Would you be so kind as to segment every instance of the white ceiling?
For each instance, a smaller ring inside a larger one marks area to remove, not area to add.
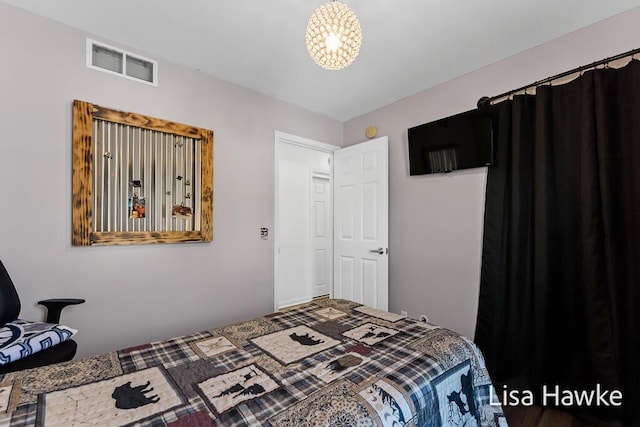
[[[363,43],[359,56],[353,64],[339,72],[320,69],[308,56],[304,42],[305,29],[309,17],[322,0],[0,0],[7,3],[73,26],[98,36],[100,40],[135,49],[152,58],[169,60],[342,121],[347,120],[619,13],[640,5],[639,0],[342,0],[352,8],[360,20],[363,31]]]

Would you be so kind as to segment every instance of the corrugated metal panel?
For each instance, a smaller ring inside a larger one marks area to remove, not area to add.
[[[201,219],[198,203],[201,195],[201,140],[95,119],[93,123],[94,159],[94,230],[102,232],[119,231],[190,231],[199,230]],[[174,207],[179,207],[175,212],[179,215],[174,215]]]

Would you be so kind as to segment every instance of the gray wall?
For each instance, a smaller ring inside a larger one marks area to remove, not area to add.
[[[478,297],[486,168],[458,172],[450,174],[408,177],[407,128],[474,108],[478,99],[484,95],[496,95],[572,68],[639,47],[640,33],[640,7],[456,79],[349,121],[345,125],[344,141],[346,146],[364,140],[365,127],[376,124],[380,135],[389,135],[390,144],[390,311],[407,310],[410,317],[426,314],[429,320],[473,337]],[[398,68],[398,78],[402,78],[402,69]]]
[[[23,302],[22,318],[41,320],[45,311],[35,301],[51,297],[85,297],[88,303],[65,310],[62,321],[78,328],[79,355],[87,355],[205,329],[273,311],[273,240],[260,241],[260,227],[273,228],[274,162],[274,129],[341,146],[343,127],[341,123],[180,66],[159,60],[159,87],[153,87],[85,68],[85,33],[0,3],[0,200],[0,256],[12,277]],[[214,130],[214,241],[210,244],[153,245],[78,248],[71,246],[71,148],[73,98],[88,101],[103,106],[158,117]]]
[[[65,322],[79,327],[80,355],[87,355],[217,326],[273,311],[273,243],[259,239],[259,227],[273,227],[273,159],[274,129],[338,145],[362,141],[365,127],[375,123],[390,140],[390,310],[408,310],[411,317],[427,314],[432,321],[473,336],[478,292],[485,172],[481,169],[440,176],[408,177],[406,128],[472,108],[480,96],[496,94],[576,66],[637,47],[640,39],[640,9],[636,9],[347,122],[343,124],[171,63],[159,61],[160,85],[157,89],[85,68],[85,33],[0,3],[0,189],[0,256],[12,275],[23,302],[22,317],[40,319],[45,313],[35,302],[42,298],[72,296],[88,298],[87,304],[70,308],[62,315]],[[210,244],[79,248],[71,247],[71,103],[75,98],[114,108],[131,111],[215,130],[214,242]]]

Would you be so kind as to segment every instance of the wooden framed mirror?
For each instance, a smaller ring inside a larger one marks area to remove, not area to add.
[[[73,107],[72,239],[73,246],[198,242],[211,242],[213,237],[213,131],[138,114],[109,109],[87,102],[75,100]]]

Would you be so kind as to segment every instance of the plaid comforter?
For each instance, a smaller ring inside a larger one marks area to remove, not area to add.
[[[317,301],[249,321],[62,364],[7,374],[0,381],[0,425],[19,426],[126,425],[215,426],[316,426],[484,426],[507,425],[499,405],[481,354],[471,341],[445,329],[344,300],[330,299]]]

